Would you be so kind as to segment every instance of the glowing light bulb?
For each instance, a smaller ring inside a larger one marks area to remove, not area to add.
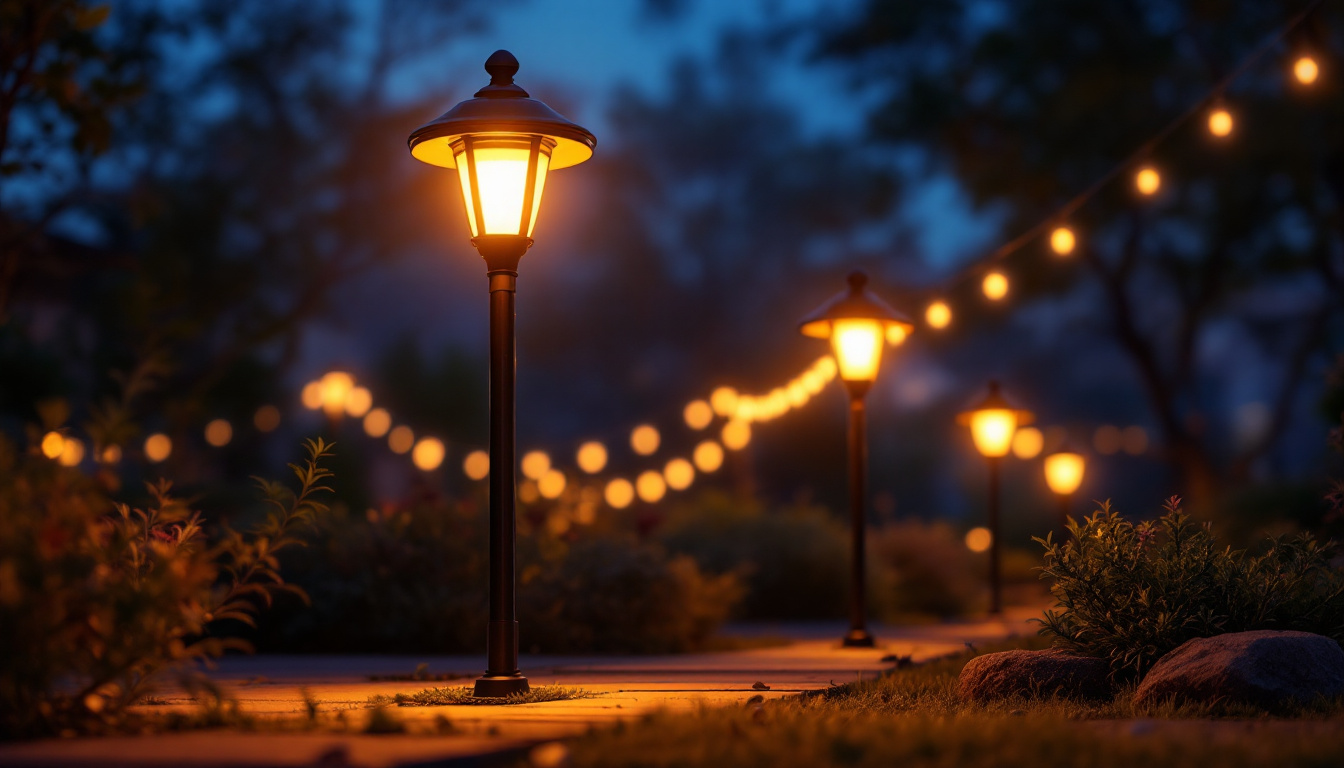
[[[696,471],[690,462],[682,458],[677,458],[668,462],[664,469],[664,478],[668,487],[677,491],[684,490],[692,484]]]
[[[171,455],[173,446],[170,438],[166,435],[162,433],[156,433],[149,436],[144,443],[144,452],[148,460],[153,463],[158,463],[164,461]]]
[[[233,431],[230,422],[224,419],[215,419],[208,423],[204,433],[207,443],[214,447],[222,447],[227,445],[232,440]]]
[[[1304,85],[1309,85],[1314,83],[1317,79],[1319,75],[1319,67],[1315,59],[1310,56],[1304,55],[1298,58],[1295,62],[1293,68],[1294,75],[1298,82]]]
[[[1042,451],[1044,444],[1044,435],[1039,429],[1032,427],[1024,427],[1016,431],[1013,436],[1011,446],[1013,454],[1020,459],[1026,460],[1034,458]]]
[[[322,407],[323,401],[323,391],[321,381],[311,381],[306,384],[302,390],[301,395],[301,401],[305,408],[312,410],[316,410]]]
[[[1234,125],[1233,117],[1230,112],[1222,108],[1214,109],[1209,115],[1208,120],[1208,128],[1211,134],[1220,138],[1228,136],[1232,132]]]
[[[908,335],[908,331],[904,326],[893,324],[886,327],[885,335],[887,343],[892,346],[899,346],[905,341]]]
[[[630,443],[633,450],[640,455],[650,455],[657,451],[660,441],[660,435],[657,429],[650,425],[645,424],[637,427],[631,433]]]
[[[257,409],[254,415],[253,420],[254,425],[257,430],[263,433],[271,432],[279,426],[281,419],[281,415],[279,409],[273,405],[265,405]]]
[[[527,453],[522,457],[520,465],[524,476],[533,480],[538,480],[551,469],[551,461],[549,455],[543,451],[535,450]]]
[[[441,465],[445,457],[446,449],[442,441],[431,436],[420,440],[416,443],[412,451],[412,461],[417,468],[426,472],[435,470]]]
[[[735,389],[724,386],[714,390],[710,398],[710,403],[713,410],[719,417],[728,418],[733,416],[736,410],[739,396]]]
[[[925,319],[928,325],[935,329],[941,329],[946,327],[950,324],[952,317],[952,313],[950,307],[944,302],[940,300],[931,303],[927,308],[925,314]]]
[[[322,409],[329,417],[334,418],[345,412],[347,399],[354,386],[354,380],[351,375],[342,371],[331,371],[324,375],[319,383]]]
[[[882,342],[884,335],[881,324],[874,320],[866,319],[838,319],[833,322],[831,342],[839,365],[840,378],[847,381],[875,381],[881,360]]]
[[[51,431],[44,435],[40,445],[43,455],[50,459],[54,460],[61,456],[64,449],[65,439],[59,432]]]
[[[407,426],[401,425],[392,429],[388,436],[388,443],[390,450],[399,455],[409,452],[413,447],[415,443],[415,439],[413,431]]]
[[[475,450],[470,453],[464,458],[463,467],[464,474],[470,479],[479,481],[484,479],[488,476],[490,465],[488,453],[482,450]]]
[[[733,420],[724,426],[721,435],[723,446],[731,450],[739,450],[746,447],[749,443],[751,438],[751,428],[748,422],[740,420]]]
[[[1138,191],[1145,196],[1150,196],[1155,194],[1160,189],[1161,183],[1161,178],[1157,170],[1150,166],[1145,166],[1136,173],[1135,180],[1135,184]]]
[[[346,413],[351,417],[360,418],[368,413],[372,405],[372,394],[367,388],[360,386],[355,386],[347,394],[344,405]]]
[[[636,491],[640,499],[647,503],[655,503],[661,500],[666,493],[667,485],[661,473],[653,470],[648,470],[639,475],[636,482]]]
[[[982,553],[988,551],[992,543],[993,538],[991,532],[986,528],[980,527],[970,529],[965,536],[965,544],[968,549],[975,553]]]
[[[1076,245],[1076,238],[1074,233],[1070,228],[1061,226],[1053,230],[1050,237],[1050,245],[1055,254],[1062,256],[1066,256],[1072,253]]]
[[[710,404],[704,400],[694,400],[685,407],[683,414],[687,426],[694,430],[701,430],[707,427],[713,420],[714,412]]]
[[[1072,494],[1080,485],[1084,475],[1085,460],[1081,455],[1071,452],[1058,452],[1046,457],[1044,463],[1044,471],[1047,483],[1052,492],[1061,495]]]
[[[1016,411],[1002,408],[987,408],[973,412],[970,416],[970,428],[975,446],[982,455],[989,457],[1001,457],[1006,455],[1010,450],[1018,418]]]
[[[1004,298],[1008,294],[1009,288],[1009,283],[1007,278],[1003,273],[996,271],[991,271],[983,277],[982,285],[982,289],[985,296],[992,301],[998,301]]]
[[[537,482],[538,490],[541,496],[547,499],[555,499],[560,497],[564,490],[567,484],[567,479],[564,473],[557,469],[549,469]]]
[[[722,448],[716,441],[708,440],[699,444],[693,452],[693,461],[696,468],[705,473],[713,473],[721,467],[724,459],[724,453]]]
[[[391,427],[392,423],[390,415],[385,409],[379,408],[375,408],[367,413],[363,421],[363,426],[365,433],[370,437],[375,438],[380,438],[387,434]]]
[[[581,470],[589,474],[599,473],[607,465],[608,455],[605,445],[596,441],[590,441],[581,445],[576,454],[576,462]]]
[[[612,480],[607,484],[604,495],[606,503],[614,509],[622,509],[629,506],[634,499],[635,489],[629,481],[622,478],[617,478]]]
[[[59,463],[67,467],[74,467],[80,464],[84,457],[85,453],[85,447],[82,441],[75,438],[68,438],[64,440],[61,453],[58,458]]]

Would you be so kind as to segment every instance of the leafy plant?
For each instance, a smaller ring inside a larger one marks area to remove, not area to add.
[[[164,479],[147,487],[152,501],[141,508],[115,502],[105,479],[62,467],[33,450],[19,456],[8,442],[0,439],[0,627],[0,734],[9,737],[109,729],[125,722],[128,706],[147,693],[149,682],[166,671],[179,670],[187,687],[210,693],[208,682],[185,671],[185,662],[222,655],[227,649],[248,647],[244,641],[211,633],[217,622],[232,620],[252,624],[257,613],[277,592],[298,592],[280,576],[277,553],[300,543],[296,529],[326,507],[316,499],[330,474],[320,466],[331,446],[320,439],[307,443],[308,459],[303,465],[290,465],[299,480],[297,492],[268,481],[258,481],[271,508],[264,522],[247,534],[225,529],[216,542],[207,537],[203,518],[172,494],[172,484]]]
[[[1056,638],[1057,645],[1109,660],[1115,678],[1137,678],[1162,656],[1189,639],[1260,629],[1311,631],[1344,641],[1344,572],[1331,566],[1332,544],[1321,545],[1309,534],[1269,539],[1262,554],[1254,555],[1219,545],[1208,524],[1197,525],[1181,510],[1179,497],[1170,498],[1159,520],[1133,524],[1105,505],[1081,523],[1070,522],[1068,542],[1038,539],[1045,547],[1041,578],[1053,580],[1051,591],[1058,605],[1045,613],[1040,633]]]

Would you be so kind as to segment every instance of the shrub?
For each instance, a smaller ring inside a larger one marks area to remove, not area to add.
[[[1109,660],[1113,677],[1136,678],[1148,670],[1159,658],[1189,639],[1259,629],[1311,631],[1344,641],[1344,573],[1330,565],[1331,545],[1321,545],[1309,534],[1267,540],[1265,551],[1257,556],[1218,545],[1209,525],[1194,525],[1173,496],[1159,520],[1135,524],[1125,521],[1106,504],[1081,524],[1070,523],[1070,539],[1062,544],[1046,538],[1042,578],[1051,580],[1057,609],[1045,612],[1041,633],[1056,638],[1058,645]]]
[[[879,615],[892,621],[916,617],[948,617],[964,615],[972,611],[983,601],[984,583],[984,556],[969,552],[954,528],[947,523],[905,520],[874,529],[870,538],[870,556],[878,577],[876,595]]]
[[[142,509],[115,502],[104,480],[62,467],[33,450],[21,455],[0,438],[0,628],[0,733],[11,737],[106,729],[123,723],[127,707],[144,694],[153,678],[190,660],[219,655],[245,643],[209,633],[214,623],[225,619],[252,623],[259,606],[281,591],[294,589],[279,576],[277,554],[296,543],[294,529],[324,507],[314,499],[327,475],[319,463],[330,454],[321,439],[308,444],[309,458],[304,467],[291,465],[301,481],[297,494],[276,483],[259,481],[272,510],[263,524],[247,534],[226,530],[216,542],[208,541],[201,516],[171,495],[171,484],[164,480],[148,487],[153,501]]]

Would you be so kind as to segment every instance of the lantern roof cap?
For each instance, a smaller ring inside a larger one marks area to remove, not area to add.
[[[508,51],[500,50],[490,56],[484,65],[492,80],[474,94],[474,98],[459,103],[440,116],[414,130],[407,140],[413,156],[426,163],[452,168],[457,166],[451,144],[465,135],[516,134],[545,136],[555,142],[550,159],[550,169],[563,168],[586,161],[592,156],[597,140],[591,132],[567,119],[543,102],[530,98],[529,93],[512,80],[519,68],[518,60]]]
[[[1030,424],[1034,419],[1034,414],[1030,411],[1019,408],[1003,395],[998,380],[991,380],[988,384],[988,389],[985,395],[976,400],[958,415],[958,422],[962,424],[969,424],[972,416],[977,412],[992,410],[1003,410],[1015,412],[1019,425]]]
[[[854,319],[877,320],[885,329],[895,326],[900,327],[907,333],[914,329],[913,323],[904,315],[891,307],[866,288],[868,277],[863,271],[853,271],[847,276],[848,289],[834,296],[800,322],[799,330],[803,335],[816,338],[830,338],[834,321]]]

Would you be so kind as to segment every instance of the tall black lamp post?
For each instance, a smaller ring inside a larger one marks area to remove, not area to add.
[[[473,244],[486,262],[490,298],[490,586],[487,670],[475,683],[475,696],[497,697],[529,690],[528,681],[518,668],[518,624],[515,617],[515,296],[518,262],[530,246],[548,170],[572,166],[590,159],[597,141],[591,133],[560,115],[512,82],[519,65],[513,54],[498,50],[484,64],[492,80],[471,99],[458,104],[443,115],[415,130],[407,140],[413,156],[426,163],[457,169]]]
[[[866,289],[867,278],[864,273],[855,271],[848,276],[849,288],[833,298],[802,321],[800,328],[802,335],[830,340],[836,358],[839,375],[849,394],[849,427],[848,440],[852,557],[850,629],[842,641],[846,647],[872,647],[875,641],[866,628],[865,587],[865,553],[867,453],[865,397],[877,376],[884,344],[900,344],[914,327],[908,319],[887,305]]]

